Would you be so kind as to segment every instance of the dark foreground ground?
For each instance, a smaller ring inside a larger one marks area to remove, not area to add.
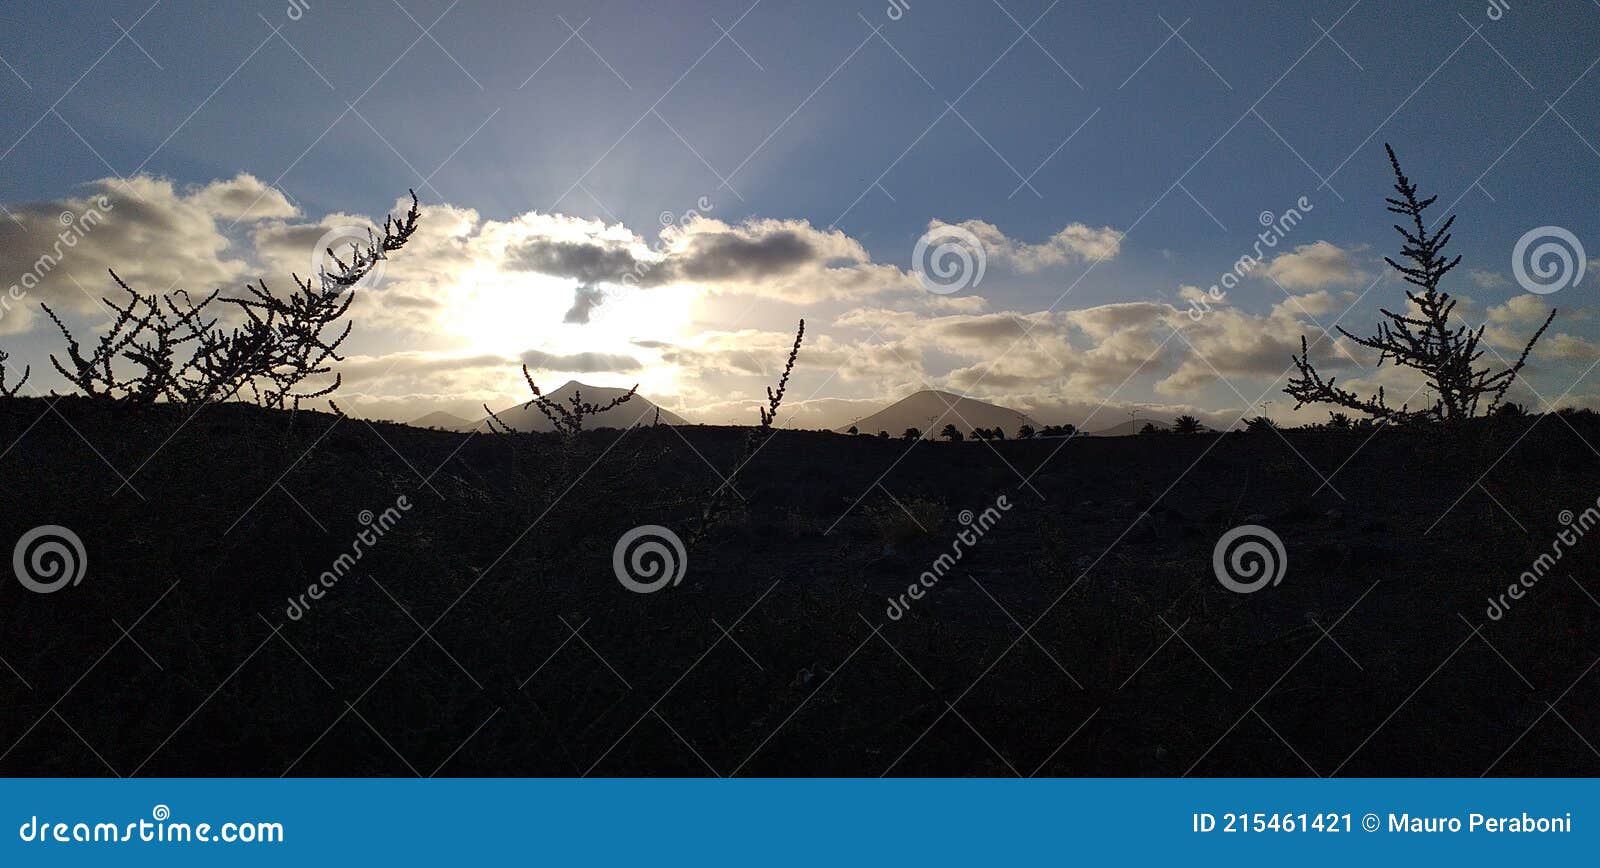
[[[747,435],[729,427],[598,432],[565,449],[553,437],[464,435],[238,406],[209,407],[188,422],[177,408],[132,410],[67,399],[0,401],[0,550],[39,524],[65,525],[81,537],[89,560],[82,583],[44,596],[0,581],[0,773],[11,775],[1449,775],[1592,775],[1600,772],[1600,539],[1580,539],[1499,621],[1484,609],[1556,539],[1562,509],[1581,513],[1600,493],[1600,422],[1587,416],[1502,420],[1457,432],[1298,432],[920,445],[811,432],[780,432],[734,481],[744,501],[699,534],[693,521]],[[612,573],[613,543],[640,524],[668,525],[690,544],[683,583],[646,596],[626,591]],[[1267,525],[1288,549],[1283,583],[1245,596],[1223,589],[1211,571],[1213,544],[1233,526]],[[889,620],[884,608],[954,540],[962,510],[981,511],[1003,493],[1014,506],[903,619]],[[284,609],[355,540],[361,511],[382,512],[403,495],[413,507],[298,621]]]

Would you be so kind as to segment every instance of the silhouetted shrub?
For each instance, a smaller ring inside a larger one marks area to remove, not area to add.
[[[534,397],[523,405],[523,409],[536,406],[551,424],[556,432],[566,438],[576,437],[584,431],[584,418],[606,412],[631,400],[639,389],[637,383],[626,393],[615,397],[605,404],[596,404],[582,400],[581,390],[575,389],[564,405],[545,396],[532,378],[527,365],[523,365],[522,373]],[[484,408],[488,415],[486,423],[492,433],[510,433],[514,430],[484,403]],[[659,408],[655,419],[659,425]]]
[[[7,386],[8,376],[5,363],[10,357],[5,351],[0,351],[0,397],[14,397],[21,388],[27,381],[31,372],[31,367],[25,367],[20,378],[15,385]]]
[[[366,247],[352,243],[347,263],[330,249],[326,250],[337,270],[318,269],[316,283],[292,274],[297,289],[282,298],[270,292],[264,279],[246,287],[248,297],[220,298],[217,289],[197,301],[184,289],[160,295],[139,293],[112,271],[111,277],[128,298],[121,303],[101,299],[116,315],[89,355],[49,305],[40,304],[66,340],[66,365],[52,353],[51,362],[60,374],[88,397],[146,403],[162,400],[192,405],[229,400],[248,388],[259,405],[273,407],[298,406],[301,400],[332,394],[343,382],[337,372],[329,385],[306,392],[296,391],[305,380],[332,372],[330,362],[343,360],[337,351],[352,330],[348,321],[335,338],[323,334],[340,323],[354,299],[354,286],[390,253],[403,247],[415,231],[420,209],[413,191],[411,208],[403,218],[386,217],[382,238],[370,233]],[[232,329],[218,328],[218,318],[210,315],[212,303],[233,304],[245,321]]]
[[[1481,400],[1488,395],[1488,411],[1492,412],[1516,378],[1533,347],[1554,319],[1555,309],[1532,336],[1513,365],[1501,371],[1473,367],[1484,351],[1477,348],[1486,327],[1451,326],[1450,318],[1457,300],[1438,288],[1440,281],[1462,261],[1460,255],[1450,259],[1442,252],[1450,240],[1453,215],[1430,233],[1422,214],[1438,197],[1418,198],[1416,186],[1405,176],[1391,147],[1386,146],[1400,199],[1388,198],[1388,211],[1410,219],[1412,230],[1398,224],[1394,227],[1406,241],[1400,254],[1413,264],[1405,266],[1386,256],[1385,261],[1421,292],[1405,290],[1405,297],[1415,307],[1415,315],[1381,309],[1387,321],[1380,323],[1376,336],[1360,338],[1338,326],[1338,332],[1357,344],[1380,352],[1379,365],[1387,360],[1422,373],[1436,397],[1433,407],[1417,411],[1387,406],[1383,389],[1367,399],[1335,386],[1335,377],[1324,382],[1309,359],[1306,339],[1302,337],[1302,353],[1292,357],[1300,375],[1283,390],[1297,401],[1296,408],[1311,403],[1334,404],[1395,422],[1452,421],[1475,416]]]
[[[1199,433],[1203,427],[1199,420],[1192,416],[1186,414],[1175,418],[1172,428],[1174,432],[1182,434],[1190,434]]]

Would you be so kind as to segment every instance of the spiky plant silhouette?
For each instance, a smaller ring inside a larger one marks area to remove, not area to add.
[[[797,332],[776,387],[767,387],[767,405],[758,407],[760,425],[748,432],[732,470],[705,499],[700,514],[700,518],[691,536],[698,541],[711,526],[724,517],[730,509],[729,495],[735,491],[735,480],[760,449],[774,434],[773,427],[802,346],[805,330],[805,319],[799,321]]]
[[[1433,230],[1429,228],[1423,214],[1438,197],[1419,197],[1418,188],[1404,173],[1391,146],[1384,145],[1396,180],[1394,187],[1400,198],[1387,198],[1387,210],[1408,219],[1411,226],[1393,225],[1404,240],[1400,255],[1409,265],[1385,256],[1385,261],[1415,288],[1404,291],[1413,311],[1401,313],[1381,308],[1384,319],[1372,337],[1359,337],[1338,326],[1338,331],[1354,343],[1379,352],[1379,366],[1385,361],[1420,371],[1435,398],[1433,406],[1411,411],[1409,403],[1396,408],[1388,405],[1382,388],[1368,398],[1336,386],[1334,378],[1322,379],[1311,360],[1304,335],[1300,354],[1292,357],[1299,374],[1283,390],[1297,401],[1296,408],[1313,403],[1331,404],[1362,412],[1373,418],[1390,422],[1453,421],[1475,416],[1484,397],[1488,398],[1486,412],[1493,412],[1526,363],[1529,353],[1557,314],[1554,309],[1525,345],[1515,363],[1499,371],[1475,365],[1484,353],[1479,347],[1485,327],[1452,326],[1450,318],[1458,301],[1438,286],[1461,261],[1461,256],[1450,257],[1443,251],[1451,239],[1454,214]]]
[[[0,351],[0,397],[15,397],[18,392],[27,381],[31,372],[31,367],[25,367],[20,378],[15,385],[7,386],[8,375],[5,363],[9,359],[9,355],[4,351]]]
[[[145,403],[164,401],[193,405],[232,399],[247,389],[258,404],[274,408],[297,407],[302,400],[329,395],[343,382],[330,363],[343,360],[337,351],[352,331],[348,320],[334,337],[324,333],[340,324],[354,300],[354,288],[387,255],[402,248],[414,233],[420,214],[418,199],[413,191],[411,208],[402,218],[386,217],[381,237],[370,231],[365,246],[353,242],[346,262],[330,248],[326,250],[335,267],[305,278],[292,274],[297,289],[283,296],[273,294],[264,280],[246,287],[248,296],[222,299],[217,289],[197,300],[184,290],[161,294],[141,294],[111,270],[111,278],[127,297],[121,303],[102,298],[115,317],[88,354],[54,310],[40,304],[66,341],[65,362],[51,354],[52,365],[68,382],[90,398]],[[244,321],[234,328],[219,328],[214,303],[233,305]],[[302,382],[334,372],[329,384],[302,392]]]
[[[532,377],[527,365],[523,365],[522,372],[533,396],[522,408],[537,407],[553,427],[556,432],[566,438],[575,438],[583,432],[586,418],[601,414],[628,402],[636,395],[638,384],[634,385],[629,391],[602,404],[583,401],[581,389],[574,389],[573,394],[567,397],[565,404],[545,396]],[[488,415],[487,425],[493,433],[510,433],[514,430],[484,403],[484,408]],[[659,407],[655,418],[659,425]]]

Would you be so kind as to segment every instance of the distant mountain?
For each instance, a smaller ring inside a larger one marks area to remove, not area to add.
[[[974,428],[1002,428],[1008,437],[1013,437],[1022,423],[1034,424],[1027,415],[1019,411],[942,391],[926,390],[914,393],[882,410],[854,423],[860,432],[874,434],[882,430],[897,438],[908,428],[918,428],[925,438],[934,439],[946,424],[953,424],[964,436],[970,436]],[[846,431],[849,426],[844,426],[837,430]]]
[[[687,424],[681,417],[656,405],[641,395],[635,395],[631,400],[608,411],[584,419],[585,429],[620,428],[654,424],[658,409],[660,422],[675,425]],[[624,389],[592,386],[570,381],[558,389],[545,392],[547,399],[568,407],[568,399],[576,392],[580,392],[583,402],[602,405],[628,391]],[[553,426],[537,406],[518,404],[497,412],[498,419],[518,431],[551,431]],[[488,431],[488,419],[473,423],[466,423],[465,430]]]
[[[1120,436],[1137,435],[1146,424],[1153,424],[1156,429],[1164,431],[1171,429],[1170,423],[1160,420],[1140,418],[1126,421],[1102,430],[1087,432],[1089,436]]]
[[[471,429],[475,423],[470,420],[442,411],[435,411],[427,414],[408,423],[411,427],[422,428],[434,428],[451,431],[465,431]]]

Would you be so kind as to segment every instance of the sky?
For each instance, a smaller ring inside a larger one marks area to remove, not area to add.
[[[69,389],[48,362],[62,344],[40,301],[83,335],[103,326],[109,267],[143,291],[236,291],[259,277],[278,288],[315,266],[318,249],[399,209],[413,188],[423,205],[422,229],[358,292],[337,401],[349,413],[404,421],[438,409],[468,418],[526,399],[522,363],[544,384],[630,385],[693,422],[751,422],[803,316],[807,338],[781,420],[792,427],[839,427],[919,389],[937,388],[1013,407],[1042,422],[1109,427],[1127,416],[1191,413],[1220,428],[1261,412],[1285,422],[1323,421],[1326,408],[1296,409],[1281,390],[1302,335],[1340,384],[1420,397],[1418,381],[1336,336],[1335,324],[1362,335],[1406,300],[1382,257],[1396,254],[1386,142],[1443,214],[1458,214],[1452,247],[1464,260],[1448,283],[1462,324],[1486,326],[1487,362],[1515,354],[1552,305],[1561,310],[1513,397],[1532,407],[1599,404],[1600,325],[1592,314],[1600,251],[1600,1],[1545,2],[1065,3],[1034,0],[671,3],[285,0],[234,4],[124,2],[10,4],[0,28],[0,347],[40,391]],[[1558,244],[1570,260],[1517,254]],[[1554,265],[1553,285],[1523,283]]]

